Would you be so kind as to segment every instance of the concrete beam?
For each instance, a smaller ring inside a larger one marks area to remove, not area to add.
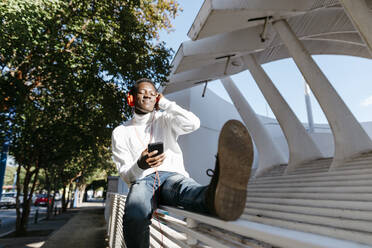
[[[289,152],[289,159],[287,171],[293,170],[301,164],[305,162],[317,159],[324,157],[316,145],[294,113],[288,104],[277,89],[269,77],[253,56],[249,55],[244,57],[244,61],[251,73],[266,100],[270,106],[280,125],[287,140]]]
[[[338,94],[322,71],[312,58],[285,20],[273,21],[273,26],[279,35],[307,82],[318,101],[328,121],[333,133],[335,146],[334,159],[330,169],[336,168],[352,157],[362,153],[367,152],[372,150],[372,142],[368,135],[353,115],[342,99]]]
[[[357,30],[359,31],[360,35],[364,41],[371,55],[372,55],[372,9],[367,5],[366,0],[340,0],[340,2],[343,6],[350,19],[354,25]]]
[[[283,156],[274,143],[264,126],[258,118],[254,111],[230,77],[226,77],[221,79],[220,79],[223,85],[228,93],[241,117],[251,135],[254,142],[258,151],[259,163],[255,176],[259,176],[269,169],[276,165],[282,164],[286,162]]]

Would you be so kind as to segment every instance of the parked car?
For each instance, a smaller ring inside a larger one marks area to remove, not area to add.
[[[52,200],[48,199],[48,195],[46,194],[39,194],[39,196],[38,194],[34,203],[35,206],[47,206],[48,200],[49,200],[49,204],[51,204]]]
[[[3,196],[9,197],[16,198],[17,192],[3,192],[2,195]]]
[[[16,200],[17,192],[5,192],[7,193],[3,193],[2,196],[3,199],[1,200],[2,202],[0,205],[1,206],[7,205],[9,207],[15,207],[16,205]],[[21,193],[19,199],[21,205],[23,202],[23,193]],[[4,197],[6,197],[5,199]]]
[[[11,207],[15,207],[16,205],[16,198],[9,196],[5,195],[7,194],[6,193],[2,194],[0,201],[0,207],[11,208]]]

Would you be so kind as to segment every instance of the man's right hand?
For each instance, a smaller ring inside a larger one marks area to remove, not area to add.
[[[148,153],[147,147],[141,154],[141,156],[138,161],[137,163],[140,168],[144,170],[160,166],[163,162],[165,158],[165,153],[163,153],[157,156],[155,155],[159,152],[157,150],[153,151],[154,152]]]

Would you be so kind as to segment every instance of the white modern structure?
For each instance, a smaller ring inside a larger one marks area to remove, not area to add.
[[[161,222],[152,226],[152,244],[155,248],[161,243],[166,247],[189,247],[199,242],[214,247],[246,247],[252,245],[288,247],[372,247],[372,144],[370,132],[358,122],[311,56],[315,54],[338,54],[372,58],[372,0],[205,0],[188,34],[191,40],[182,43],[172,63],[173,69],[163,93],[176,99],[202,118],[202,126],[199,131],[180,140],[185,152],[185,161],[192,176],[203,183],[205,179],[201,175],[205,169],[213,167],[214,147],[217,143],[218,131],[226,119],[240,118],[248,128],[255,144],[257,157],[255,174],[249,182],[246,210],[237,222],[224,222],[211,218],[166,207],[164,209],[174,214],[188,218],[187,223],[164,215],[161,220],[167,223],[166,233],[161,231]],[[302,74],[324,112],[329,124],[329,132],[319,132],[315,124],[314,131],[308,133],[260,65],[284,58],[292,58]],[[268,127],[263,118],[257,116],[230,76],[248,69],[276,117],[275,125]],[[222,109],[221,101],[208,99],[209,91],[205,98],[195,97],[194,88],[212,80],[220,80],[230,97],[236,109],[228,112],[215,111],[211,114],[212,109]],[[112,195],[110,205],[114,214],[123,200],[121,196]],[[195,149],[195,139],[200,141],[199,145],[206,149]],[[166,235],[166,242],[159,240]],[[202,108],[199,101],[204,101]]]

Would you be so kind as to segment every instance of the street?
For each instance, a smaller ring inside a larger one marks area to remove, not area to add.
[[[0,236],[5,233],[9,232],[15,228],[16,216],[16,210],[15,208],[9,209],[2,209],[4,208],[0,209]],[[33,222],[36,211],[38,208],[38,219],[42,218],[46,213],[46,207],[39,207],[31,206],[31,214],[30,212],[29,222]]]

